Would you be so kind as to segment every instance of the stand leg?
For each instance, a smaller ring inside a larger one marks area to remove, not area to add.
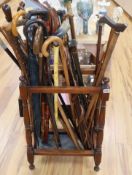
[[[107,90],[107,94],[105,90],[104,92],[104,88],[101,96],[101,110],[99,116],[99,117],[96,122],[95,127],[95,131],[97,135],[96,136],[96,141],[94,157],[95,165],[94,169],[95,171],[99,171],[99,166],[101,162],[102,154],[102,147],[103,137],[103,133],[105,121],[105,117],[106,105],[106,101],[107,101],[109,97],[109,93]]]
[[[30,165],[29,166],[30,170],[33,170],[35,168],[34,163],[34,159],[33,148],[32,147],[28,147],[27,150],[27,158]]]
[[[24,121],[26,134],[27,148],[27,158],[30,165],[29,166],[29,167],[31,170],[35,168],[34,163],[34,156],[32,142],[32,130],[31,126],[30,121],[29,113],[27,99],[28,101],[28,91],[26,87],[22,85],[20,85],[20,94],[23,104],[23,111]]]
[[[101,154],[101,149],[96,150],[98,149],[96,149],[94,155],[95,166],[94,169],[95,171],[99,171],[100,170],[99,166],[101,162],[102,152]]]

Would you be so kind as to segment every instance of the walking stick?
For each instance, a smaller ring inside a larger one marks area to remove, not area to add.
[[[66,61],[64,51],[62,38],[61,40],[60,38],[56,36],[52,36],[48,38],[44,43],[42,47],[42,54],[46,57],[50,56],[49,55],[49,53],[47,51],[48,46],[52,43],[54,42],[55,43],[59,44],[61,57],[62,61],[63,71],[64,69],[64,74],[66,81],[66,83],[69,87],[70,85],[70,83],[68,73]],[[58,100],[59,110],[62,116],[64,121],[65,121],[65,125],[66,124],[72,139],[77,148],[80,149],[80,146],[77,140],[77,137],[70,124],[67,117],[66,118],[65,112],[64,112],[62,107],[61,106],[60,102]]]
[[[9,56],[13,61],[19,68],[20,70],[21,68],[16,58],[8,48],[2,39],[0,37],[0,45]]]
[[[113,51],[115,47],[117,40],[121,31],[122,33],[126,28],[127,26],[124,24],[122,24],[116,23],[109,18],[110,17],[105,16],[101,18],[100,17],[99,23],[104,24],[106,23],[107,24],[112,28],[111,31],[110,36],[107,47],[105,54],[104,53],[103,63],[100,63],[101,65],[100,71],[97,77],[97,79],[95,79],[95,86],[100,86],[102,82],[104,75],[106,69],[110,59]],[[88,126],[87,129],[86,134],[87,132],[85,141],[87,141],[88,136],[90,127],[93,120],[94,113],[95,109],[98,99],[99,95],[97,96],[93,96],[89,105],[90,107],[89,109],[89,106],[85,116],[85,121],[83,122],[86,122]]]
[[[67,12],[71,15],[67,16],[69,17],[69,21],[71,28],[71,35],[72,39],[69,43],[69,51],[71,59],[72,70],[73,72],[74,78],[78,86],[84,86],[82,75],[81,71],[80,66],[78,55],[77,46],[76,37],[74,24],[73,15],[71,4],[72,1],[70,0],[64,0],[65,7],[67,8]],[[87,100],[85,95],[79,95],[81,103],[84,109],[85,110],[86,110],[87,104]]]
[[[58,70],[59,56],[59,45],[55,45],[55,43],[53,47],[54,61],[54,86],[58,86],[59,84],[59,77]],[[58,95],[56,92],[54,95],[54,103],[55,117],[57,121],[58,119]]]
[[[71,33],[72,39],[76,39],[75,29],[74,25],[73,16],[72,7],[71,6],[72,0],[64,0],[65,7],[67,8],[67,12],[72,16],[69,16],[69,20],[71,28]]]

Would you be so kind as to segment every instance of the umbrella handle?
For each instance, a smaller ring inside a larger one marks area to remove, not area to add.
[[[16,38],[19,34],[17,30],[17,23],[20,17],[25,15],[26,13],[26,11],[22,10],[20,10],[20,12],[19,10],[13,18],[12,21],[12,27],[11,25],[12,31],[12,33]]]

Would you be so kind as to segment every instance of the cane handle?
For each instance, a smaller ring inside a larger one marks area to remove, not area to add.
[[[46,57],[50,56],[49,55],[48,50],[47,52],[48,48],[48,47],[51,43],[56,42],[61,46],[63,45],[63,43],[62,39],[56,36],[52,36],[48,38],[44,43],[42,47],[42,51],[41,49],[43,55]]]
[[[20,12],[19,10],[13,18],[12,23],[12,34],[17,37],[19,34],[17,30],[17,24],[18,20],[20,17],[25,15],[26,13],[26,11],[22,10],[20,10]]]

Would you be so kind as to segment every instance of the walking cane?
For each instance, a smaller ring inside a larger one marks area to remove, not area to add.
[[[106,51],[104,55],[103,62],[99,63],[101,64],[101,66],[97,68],[101,68],[100,69],[99,73],[95,80],[95,86],[100,86],[102,82],[104,75],[106,69],[110,59],[113,51],[115,47],[117,40],[121,31],[122,33],[126,28],[127,26],[124,24],[122,24],[116,23],[109,18],[110,17],[104,16],[101,19],[100,17],[99,23],[102,24],[107,24],[111,27],[111,31],[107,47]],[[83,122],[86,122],[88,126],[87,129],[86,133],[86,137],[85,141],[87,141],[89,130],[93,120],[94,112],[98,99],[99,95],[97,96],[93,96],[90,103],[88,109],[85,115],[85,121]],[[91,108],[89,108],[90,107],[91,105]],[[97,71],[98,73],[98,70]]]
[[[58,71],[59,57],[59,45],[55,44],[54,44],[53,48],[54,60],[54,85],[55,87],[59,85],[59,76]],[[58,122],[58,95],[56,92],[54,95],[54,103],[55,117]]]
[[[13,61],[19,68],[20,70],[21,68],[16,58],[8,48],[7,46],[1,38],[0,39],[0,45],[9,56]]]
[[[64,74],[66,81],[66,83],[69,87],[70,85],[70,83],[68,73],[66,61],[65,56],[63,43],[62,39],[58,38],[60,37],[54,36],[52,36],[48,38],[44,43],[42,47],[42,54],[46,57],[50,56],[49,55],[49,52],[48,54],[47,49],[51,43],[54,43],[52,42],[59,44],[60,52],[62,61],[63,71],[64,69]],[[66,118],[65,112],[64,112],[62,107],[61,106],[60,102],[58,101],[59,110],[65,123],[66,124],[72,139],[77,148],[80,149],[81,147],[78,142],[77,136],[70,124],[67,117]],[[57,51],[58,53],[58,50]]]
[[[75,30],[73,18],[73,14],[71,5],[72,1],[73,0],[64,0],[64,4],[67,9],[67,12],[72,16],[69,16],[69,20],[71,27],[71,33],[72,39],[76,39]]]
[[[72,70],[73,72],[74,78],[78,86],[84,86],[83,79],[81,71],[80,66],[78,55],[77,46],[76,38],[75,29],[73,17],[73,14],[71,4],[72,1],[70,0],[64,0],[64,4],[67,9],[67,11],[69,15],[68,18],[69,16],[69,21],[71,28],[71,34],[72,40],[70,41],[68,46],[71,59]],[[84,109],[85,110],[86,110],[87,104],[87,100],[85,95],[81,95],[81,94],[79,95],[81,103]]]

